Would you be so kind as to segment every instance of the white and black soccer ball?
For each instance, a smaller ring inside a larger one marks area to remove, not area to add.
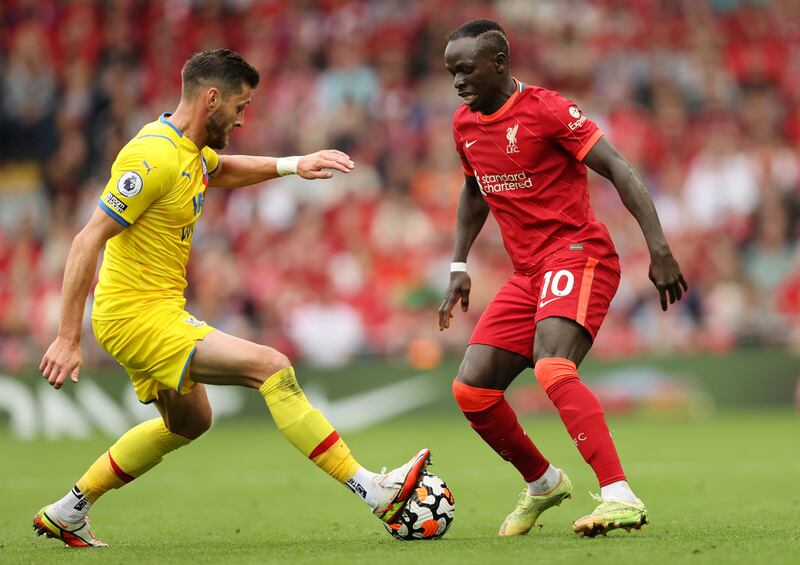
[[[440,477],[432,474],[425,473],[409,499],[404,509],[397,520],[385,525],[390,534],[397,539],[404,540],[436,539],[441,537],[446,533],[453,521],[455,512],[455,504],[452,492]]]

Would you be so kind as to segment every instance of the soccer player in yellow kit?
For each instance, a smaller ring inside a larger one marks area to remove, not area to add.
[[[33,521],[35,531],[76,547],[105,546],[89,531],[87,513],[98,498],[111,489],[120,488],[158,464],[166,454],[193,441],[211,427],[211,411],[204,384],[237,385],[258,389],[282,434],[321,469],[353,491],[385,522],[392,522],[415,487],[431,453],[423,448],[404,465],[388,473],[374,474],[361,466],[326,418],[308,402],[297,381],[289,359],[279,351],[222,333],[185,311],[186,269],[194,227],[201,212],[207,187],[235,188],[258,183],[286,174],[297,174],[306,179],[331,179],[334,170],[347,174],[355,165],[342,151],[326,150],[300,157],[219,156],[214,150],[224,148],[233,129],[244,125],[244,112],[259,81],[259,73],[234,51],[219,49],[194,54],[182,68],[182,96],[176,111],[148,124],[120,151],[94,215],[73,241],[65,269],[59,334],[44,355],[39,369],[52,386],[59,389],[68,377],[77,384],[82,361],[80,346],[82,316],[101,248],[106,245],[91,316],[95,339],[126,369],[140,401],[156,405],[161,415],[129,430],[92,464],[65,497],[37,511]]]

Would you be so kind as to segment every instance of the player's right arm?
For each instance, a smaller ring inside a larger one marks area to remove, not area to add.
[[[477,181],[474,175],[465,174],[465,181],[461,190],[458,206],[455,248],[453,262],[466,263],[469,252],[474,241],[484,225],[489,213],[489,207],[482,195]],[[441,331],[449,327],[453,307],[460,299],[462,311],[468,311],[471,279],[466,271],[451,272],[449,285],[443,301],[439,309],[439,326]]]
[[[98,208],[88,223],[74,239],[68,256],[62,288],[62,305],[60,325],[58,335],[45,354],[39,367],[43,375],[54,388],[59,389],[68,377],[77,383],[82,361],[80,343],[83,315],[86,300],[93,280],[100,251],[106,242],[134,223],[174,182],[177,170],[173,144],[161,137],[155,136],[145,139],[139,138],[125,146],[112,165],[110,178],[98,202]]]
[[[57,337],[48,348],[38,368],[54,388],[59,389],[68,377],[77,384],[82,361],[80,346],[82,323],[85,304],[94,276],[100,251],[107,240],[120,233],[125,227],[102,210],[98,208],[88,223],[73,239],[66,265],[62,288],[62,302],[60,326]]]

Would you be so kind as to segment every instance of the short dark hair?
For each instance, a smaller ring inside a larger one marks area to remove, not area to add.
[[[466,37],[477,38],[485,45],[489,45],[493,47],[496,52],[501,52],[507,55],[509,54],[509,43],[505,32],[501,25],[493,20],[483,19],[477,19],[465,23],[448,35],[447,39],[448,43],[455,40]]]
[[[242,83],[246,83],[252,88],[256,88],[260,79],[258,71],[244,60],[238,53],[228,49],[214,49],[196,53],[187,60],[182,69],[182,82],[184,94],[193,97],[201,86],[218,86],[223,95],[241,91]]]

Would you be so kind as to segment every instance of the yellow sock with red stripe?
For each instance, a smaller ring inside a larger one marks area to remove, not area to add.
[[[349,448],[321,412],[311,405],[297,382],[293,367],[287,367],[269,377],[259,389],[281,433],[300,451],[324,471],[339,482],[346,484],[361,467],[352,455]]]
[[[93,503],[103,494],[109,490],[119,488],[143,474],[162,461],[163,456],[172,451],[189,443],[191,440],[169,431],[166,427],[162,418],[158,417],[135,426],[118,439],[109,450],[97,459],[76,484],[78,490],[89,503]]]

